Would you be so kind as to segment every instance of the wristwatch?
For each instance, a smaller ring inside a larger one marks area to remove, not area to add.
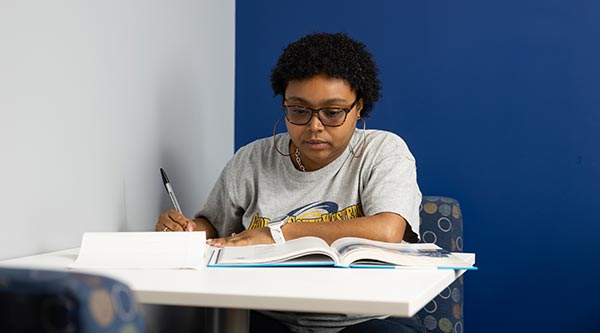
[[[272,222],[268,224],[268,228],[270,229],[271,235],[276,244],[280,244],[285,243],[286,240],[285,240],[281,227],[288,222],[289,217],[287,217],[279,221]]]

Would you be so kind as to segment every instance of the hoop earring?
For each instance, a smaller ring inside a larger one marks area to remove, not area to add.
[[[358,119],[363,121],[363,140],[362,145],[359,156],[355,153],[354,149],[350,143],[349,147],[350,145],[350,151],[354,158],[359,158],[363,155],[366,145],[366,121],[362,117]]]
[[[285,116],[281,116],[276,122],[273,129],[273,147],[281,156],[285,156],[287,157],[291,155],[289,154],[285,154],[280,151],[277,146],[276,137],[276,130],[278,125],[284,117]]]

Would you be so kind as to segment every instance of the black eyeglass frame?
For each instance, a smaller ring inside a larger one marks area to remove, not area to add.
[[[361,97],[357,97],[355,100],[350,106],[346,108],[336,107],[322,107],[316,109],[301,105],[285,105],[285,99],[282,106],[284,115],[287,121],[288,121],[292,124],[297,125],[305,125],[309,124],[312,119],[314,113],[316,114],[318,119],[324,126],[329,127],[338,127],[342,126],[347,118],[348,113],[355,107]],[[328,125],[323,122],[320,116],[320,111],[326,109],[333,110],[331,109],[339,110],[344,112],[344,119],[340,124],[336,125]],[[288,117],[288,107],[295,107],[300,108],[311,111],[311,115],[305,123],[296,123],[291,121]]]

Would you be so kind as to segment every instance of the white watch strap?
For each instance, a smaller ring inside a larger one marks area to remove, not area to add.
[[[281,229],[282,225],[286,223],[284,222],[280,222],[268,225],[269,229],[270,229],[271,235],[276,244],[278,244],[285,243],[285,239],[283,233]]]

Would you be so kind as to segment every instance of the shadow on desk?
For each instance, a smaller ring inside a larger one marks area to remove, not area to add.
[[[208,324],[206,323],[207,313],[210,309],[195,307],[173,306],[145,304],[138,304],[139,310],[145,319],[146,327],[145,333],[167,333],[171,332],[190,333],[209,332]]]
[[[145,333],[169,333],[173,332],[184,333],[241,332],[245,330],[243,322],[247,324],[249,319],[246,312],[242,311],[234,311],[226,309],[205,308],[201,307],[178,306],[143,304],[139,304],[139,310],[145,319],[146,325]],[[228,318],[227,322],[224,318]]]

